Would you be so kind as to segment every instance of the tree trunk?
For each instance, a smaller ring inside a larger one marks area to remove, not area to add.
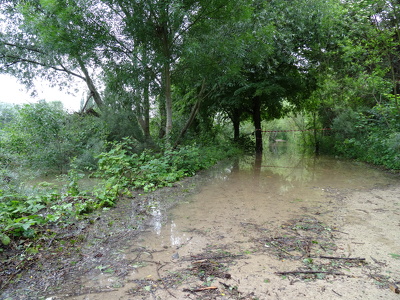
[[[86,67],[81,58],[77,58],[77,60],[81,69],[84,74],[87,86],[88,86],[90,92],[93,99],[100,110],[104,104],[99,93],[98,92],[92,80]]]
[[[233,124],[234,134],[233,140],[236,142],[238,142],[240,137],[240,112],[238,109],[234,109],[232,113],[231,119]]]
[[[179,135],[174,144],[174,148],[176,148],[179,143],[180,139],[185,135],[188,129],[194,120],[199,110],[200,106],[201,99],[198,99],[195,104],[192,108],[190,115],[185,125],[181,131]]]
[[[144,102],[144,133],[147,141],[151,139],[150,130],[150,100],[148,88],[147,86],[145,93]]]
[[[186,133],[188,129],[191,125],[195,119],[196,116],[199,111],[202,100],[207,96],[205,94],[204,96],[205,86],[205,81],[204,79],[200,90],[197,96],[197,100],[192,109],[188,119],[186,123],[175,142],[174,147],[175,148],[176,148],[180,140]]]
[[[160,139],[164,138],[165,134],[166,122],[166,114],[165,103],[165,99],[160,99],[159,102],[159,106],[160,122],[159,133],[158,135]],[[164,95],[159,96],[162,98]]]
[[[172,103],[171,80],[171,61],[173,61],[170,50],[170,44],[168,26],[166,21],[164,21],[168,19],[169,12],[168,11],[168,4],[161,13],[160,19],[163,20],[160,26],[156,27],[156,33],[159,37],[161,41],[162,52],[164,57],[163,74],[162,73],[163,78],[162,82],[164,90],[165,102],[166,124],[165,129],[165,133],[167,140],[169,140],[173,125],[172,118]]]
[[[146,142],[151,140],[150,129],[150,107],[149,86],[149,81],[146,76],[145,80],[146,84],[146,85],[143,91],[143,97],[141,103],[138,103],[137,108],[137,118],[140,125],[144,134]]]
[[[313,112],[313,129],[314,127],[313,133],[315,148],[315,152],[318,156],[319,152],[319,140],[317,134],[317,113],[315,112]]]
[[[255,150],[257,154],[263,152],[263,143],[262,139],[261,122],[261,100],[259,96],[257,96],[253,98],[253,122],[255,129],[256,145]]]
[[[263,159],[262,153],[256,153],[255,160],[254,169],[254,173],[255,183],[256,183],[260,182],[257,180],[260,178],[262,163],[262,157]]]
[[[164,67],[164,78],[165,98],[166,119],[165,135],[166,134],[167,139],[169,139],[171,131],[172,131],[172,104],[171,83],[170,64],[167,62]]]

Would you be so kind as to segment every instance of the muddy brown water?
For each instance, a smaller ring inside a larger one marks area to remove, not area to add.
[[[206,173],[198,192],[187,197],[170,211],[154,208],[146,231],[133,240],[124,242],[124,247],[114,250],[129,266],[129,271],[122,276],[110,265],[100,265],[79,279],[75,290],[54,295],[46,299],[226,299],[400,299],[393,286],[400,285],[400,190],[399,178],[364,164],[321,156],[309,156],[290,151],[286,146],[269,150],[260,157],[245,157],[237,161],[222,164]],[[280,238],[288,238],[292,233],[300,239],[308,234],[311,248],[306,256],[302,252],[298,253],[283,244],[277,244]],[[300,270],[304,270],[311,258],[313,262],[305,270],[313,270],[322,266],[335,266],[336,270],[316,277],[300,277],[295,274],[281,275],[276,273]],[[357,265],[348,265],[318,260],[321,254],[336,257],[362,258]],[[294,226],[305,223],[320,226],[319,230],[309,231],[294,230]],[[207,274],[207,270],[195,266],[200,263],[218,264],[219,270]],[[330,239],[330,246],[321,246],[324,238]]]

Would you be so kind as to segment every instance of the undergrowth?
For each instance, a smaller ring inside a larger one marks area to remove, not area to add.
[[[110,143],[110,151],[99,154],[97,171],[93,175],[101,179],[100,183],[89,192],[80,190],[78,182],[84,176],[73,163],[66,177],[67,182],[61,191],[50,184],[41,183],[34,195],[27,195],[9,185],[0,189],[0,252],[5,247],[10,247],[13,241],[21,240],[34,239],[47,234],[49,226],[65,226],[77,219],[83,218],[94,211],[100,209],[107,209],[114,206],[120,197],[132,197],[132,191],[139,190],[146,193],[161,187],[171,186],[177,181],[184,177],[193,175],[198,171],[214,165],[217,161],[232,155],[237,154],[238,150],[227,146],[223,149],[215,147],[185,146],[178,149],[168,149],[158,153],[146,150],[139,154],[132,153],[129,144],[129,139],[119,142]]]
[[[393,170],[400,170],[400,114],[398,109],[393,103],[384,105],[377,105],[371,109],[347,110],[339,114],[333,122],[332,128],[334,133],[334,147],[332,147],[336,154],[346,157],[356,159],[384,167]]]

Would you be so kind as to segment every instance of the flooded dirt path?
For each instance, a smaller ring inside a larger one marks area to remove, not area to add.
[[[261,158],[246,157],[238,161],[224,164],[208,172],[198,193],[187,197],[173,209],[166,212],[155,208],[150,222],[145,231],[136,238],[117,245],[118,249],[113,250],[127,266],[127,271],[120,275],[112,265],[101,264],[75,282],[76,290],[55,294],[47,299],[75,299],[79,300],[126,299],[400,299],[397,288],[400,284],[400,186],[398,176],[390,175],[363,164],[324,157],[309,157],[291,153],[285,148],[267,152]]]

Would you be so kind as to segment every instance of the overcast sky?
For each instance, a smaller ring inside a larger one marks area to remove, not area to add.
[[[38,92],[38,96],[34,98],[31,97],[29,92],[27,92],[23,85],[19,84],[16,79],[10,76],[0,74],[0,102],[15,103],[15,104],[30,103],[34,103],[40,100],[46,100],[47,102],[56,101],[61,101],[66,109],[70,111],[78,111],[80,107],[80,103],[83,96],[83,90],[75,95],[69,95],[62,91],[60,91],[56,88],[51,88],[47,86],[45,82],[43,83],[38,82],[36,86]]]

